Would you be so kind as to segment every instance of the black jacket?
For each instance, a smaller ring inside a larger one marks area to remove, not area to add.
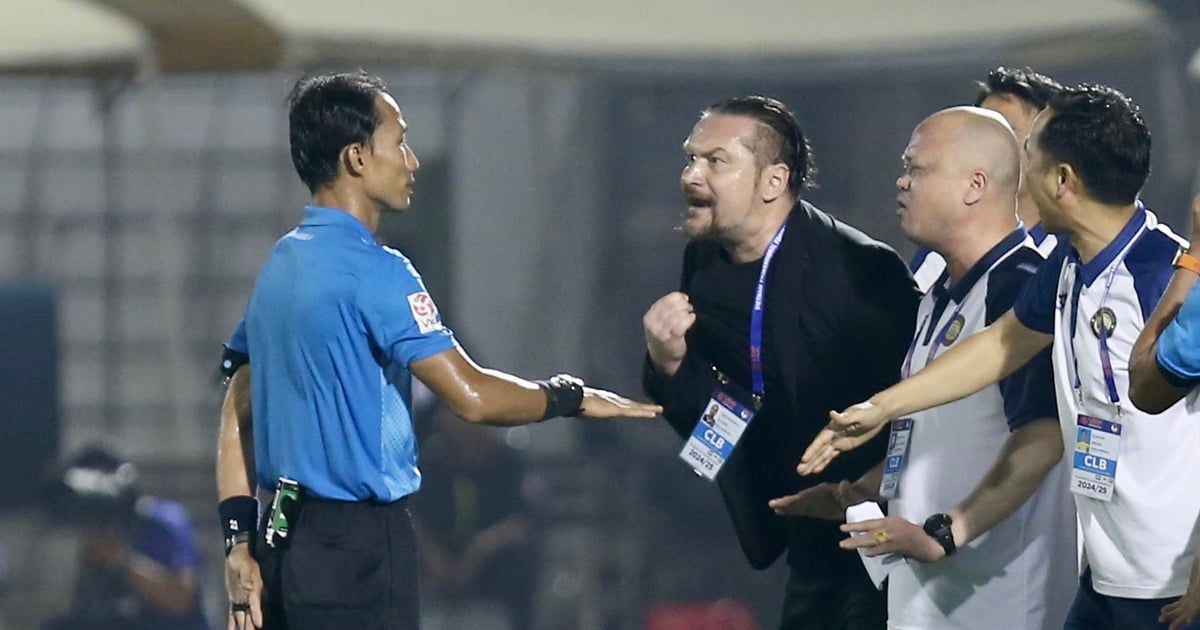
[[[912,336],[919,295],[903,260],[890,248],[805,202],[798,202],[791,214],[787,230],[769,271],[765,300],[763,361],[768,384],[763,406],[717,479],[744,553],[754,568],[771,565],[786,547],[791,567],[820,573],[825,563],[857,560],[835,546],[841,536],[833,523],[798,517],[778,517],[767,507],[767,500],[825,481],[854,480],[882,459],[887,432],[855,451],[840,456],[824,474],[804,479],[794,472],[802,452],[828,420],[828,413],[864,400],[898,380],[900,367]],[[700,342],[737,327],[717,323],[696,295],[712,289],[704,280],[718,272],[725,253],[716,241],[693,241],[686,247],[681,290],[692,296],[699,321],[688,334],[688,352],[678,372],[669,379],[658,373],[646,357],[643,382],[647,395],[664,406],[664,417],[684,440],[690,434],[716,384],[713,365],[748,392],[750,388],[748,352],[736,353]],[[747,331],[751,300],[746,298],[745,313]],[[740,341],[748,349],[748,338]]]

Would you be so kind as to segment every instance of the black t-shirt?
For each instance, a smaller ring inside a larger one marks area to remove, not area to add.
[[[768,274],[764,301],[763,362],[765,389],[762,406],[718,479],[746,554],[754,566],[766,566],[786,546],[789,564],[798,571],[827,576],[832,568],[858,565],[855,555],[841,551],[835,543],[843,537],[835,523],[799,517],[778,517],[767,508],[767,501],[825,481],[853,480],[882,460],[886,431],[862,448],[840,456],[823,475],[800,478],[794,470],[805,448],[828,421],[828,412],[857,403],[898,380],[900,364],[913,332],[918,295],[904,262],[891,249],[804,203],[793,211],[785,237]],[[688,244],[681,287],[696,308],[697,322],[688,333],[688,353],[678,373],[669,379],[657,374],[647,360],[644,382],[648,395],[665,406],[664,415],[681,437],[689,434],[714,387],[713,366],[729,377],[744,394],[750,390],[749,343],[750,314],[761,261],[735,265],[718,243],[701,241]]]

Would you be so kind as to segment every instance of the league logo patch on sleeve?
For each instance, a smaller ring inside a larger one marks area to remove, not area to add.
[[[421,334],[426,334],[443,328],[438,310],[433,300],[427,292],[418,292],[407,296],[411,312]]]

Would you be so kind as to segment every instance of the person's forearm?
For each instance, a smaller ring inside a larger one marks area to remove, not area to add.
[[[130,554],[126,567],[127,581],[131,589],[155,608],[174,615],[182,615],[190,613],[195,609],[197,601],[196,594],[197,588],[194,575],[190,571],[178,572],[170,572],[152,561],[137,554]]]
[[[1038,488],[1049,472],[1063,457],[1062,433],[1058,421],[1052,418],[1043,418],[1031,422],[1011,432],[996,461],[971,494],[949,513],[953,520],[952,528],[956,543],[961,546],[980,536],[1017,510]]]
[[[513,514],[476,533],[468,544],[466,553],[474,556],[476,560],[481,563],[503,549],[526,539],[529,531],[529,522],[523,515]]]
[[[1163,332],[1175,318],[1188,294],[1200,276],[1185,269],[1176,269],[1164,293],[1136,341],[1130,356],[1129,370],[1131,402],[1138,408],[1149,413],[1160,413],[1186,395],[1188,388],[1177,388],[1167,381],[1157,361],[1158,342]]]
[[[568,377],[561,380],[557,377],[534,383],[500,371],[480,368],[458,346],[445,351],[409,363],[410,372],[431,389],[455,415],[471,423],[507,426],[527,424],[558,416],[579,416],[587,418],[612,418],[616,417],[651,418],[662,411],[659,405],[636,402],[607,391],[584,386]]]
[[[248,365],[242,365],[230,380],[222,408],[219,434],[216,473],[218,501],[237,496],[254,496],[256,489],[254,470],[252,415],[250,400],[250,369]]]
[[[920,372],[873,396],[869,401],[882,409],[888,419],[900,418],[915,412],[951,402],[972,394],[1007,376],[1030,360],[1035,354],[1051,343],[1053,337],[1027,329],[1010,310],[990,326],[973,335],[924,367]]]
[[[410,367],[414,375],[441,397],[454,414],[472,423],[505,426],[519,425],[540,421],[547,410],[547,394],[535,383],[497,370],[482,368],[476,364],[458,348],[413,362]]]
[[[494,369],[480,368],[479,373],[469,385],[470,393],[449,404],[454,412],[461,417],[475,423],[497,426],[509,426],[526,424],[539,421],[545,412],[547,404],[547,394],[535,383]]]

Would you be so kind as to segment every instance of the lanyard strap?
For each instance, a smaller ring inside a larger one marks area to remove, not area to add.
[[[911,366],[916,347],[928,322],[929,324],[930,315],[926,315],[920,326],[916,330],[908,348],[904,362],[901,371],[901,379],[907,379],[911,374]]]
[[[1111,354],[1107,342],[1110,332],[1102,320],[1098,322],[1099,332],[1099,352],[1103,376],[1110,402],[1120,411],[1120,398],[1117,389],[1111,361]],[[1075,337],[1077,332],[1079,316],[1078,310],[1082,291],[1082,278],[1079,274],[1079,265],[1076,278],[1077,289],[1072,294],[1071,323],[1071,334],[1069,347],[1074,371],[1074,379],[1073,386],[1078,400],[1082,401],[1083,393],[1079,368],[1078,355],[1075,345]],[[1106,280],[1104,292],[1096,311],[1098,317],[1106,302],[1118,268],[1124,256],[1123,251],[1121,256],[1114,262]]]
[[[1074,373],[1073,387],[1078,401],[1083,402],[1083,391],[1079,368],[1078,355],[1075,345],[1079,316],[1078,310],[1082,291],[1082,264],[1076,263],[1075,285],[1072,296],[1070,336],[1068,348],[1071,356]],[[1116,408],[1118,415],[1121,413],[1120,398],[1116,385],[1108,342],[1110,332],[1101,318],[1098,322],[1099,332],[1099,351],[1101,366],[1109,400]],[[1117,271],[1132,247],[1139,239],[1146,229],[1143,224],[1110,264],[1111,266],[1102,296],[1095,315],[1099,317],[1107,299]]]
[[[787,220],[779,228],[764,253],[757,282],[751,314],[750,327],[750,362],[752,382],[752,391],[757,403],[765,393],[762,358],[763,315],[764,311],[765,293],[768,271],[772,260],[780,245],[787,226]]]
[[[965,295],[963,300],[957,305],[950,318],[937,334],[930,344],[925,362],[925,366],[933,361],[939,349],[945,341],[952,325],[959,317],[966,301]],[[936,325],[936,322],[930,322],[930,316],[927,315],[921,326],[917,330],[909,347],[902,369],[902,379],[907,379],[911,374],[911,367],[917,344],[926,331],[926,324]]]

